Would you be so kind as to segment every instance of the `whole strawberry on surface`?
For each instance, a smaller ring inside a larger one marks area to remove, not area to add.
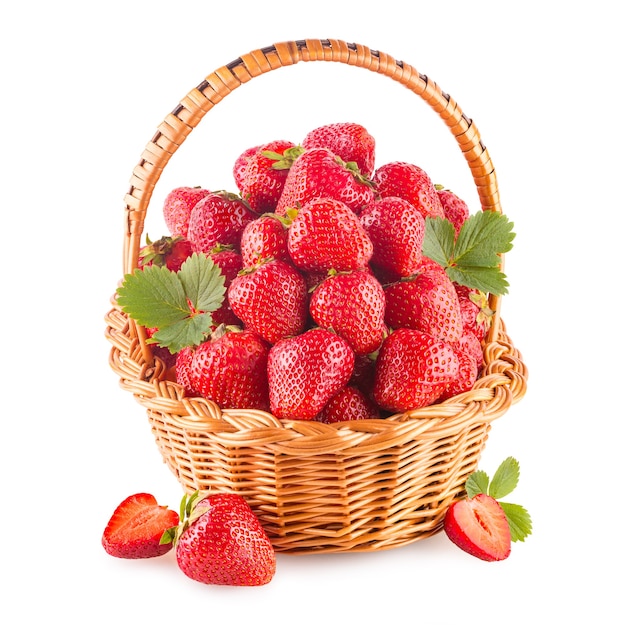
[[[179,524],[179,513],[159,504],[153,494],[143,493],[138,493],[127,497],[116,507],[104,530],[102,537],[102,545],[107,553],[117,558],[134,559],[150,558],[160,556],[168,552],[172,546],[167,544],[161,544],[160,540],[164,532],[171,527]]]
[[[197,492],[184,496],[181,503],[180,524],[163,535],[162,542],[170,547],[174,545],[177,563],[181,571],[191,579],[204,584],[238,586],[259,586],[267,584],[273,579],[276,569],[276,558],[274,549],[258,518],[241,495],[233,493],[218,493]]]

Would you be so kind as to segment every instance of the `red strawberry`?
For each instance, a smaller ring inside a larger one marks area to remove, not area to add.
[[[436,401],[444,391],[446,386],[455,380],[458,375],[459,364],[457,356],[452,346],[418,330],[402,328],[392,332],[383,342],[377,358],[373,396],[377,404],[385,410],[401,412],[430,405]]]
[[[194,356],[194,347],[190,346],[186,346],[176,353],[175,372],[176,382],[185,389],[186,395],[191,396],[199,395],[192,387],[191,376],[191,368]]]
[[[213,249],[209,255],[213,262],[218,266],[225,279],[224,285],[227,290],[231,283],[242,269],[243,265],[242,255],[231,248],[222,246],[218,246]],[[216,327],[222,324],[227,325],[241,325],[241,320],[234,313],[227,298],[224,298],[221,307],[212,313],[213,326]]]
[[[301,154],[302,148],[296,146],[292,142],[284,140],[276,140],[263,145],[257,150],[248,155],[245,167],[239,176],[239,188],[241,196],[255,213],[261,214],[275,210],[282,192],[289,169],[294,160]]]
[[[418,271],[412,276],[385,286],[386,307],[385,320],[390,328],[410,328],[420,330],[433,336],[438,339],[453,343],[458,341],[462,335],[463,327],[458,295],[454,285],[442,267],[427,257],[423,257]]]
[[[261,147],[261,145],[255,145],[257,146],[252,146],[243,151],[236,159],[232,171],[234,180],[236,187],[240,190],[247,165],[250,159]]]
[[[355,213],[341,201],[330,198],[317,198],[307,203],[298,210],[289,228],[288,239],[288,250],[295,266],[304,271],[309,272],[327,271],[331,269],[339,271],[347,271],[366,267],[373,253],[373,245]]]
[[[302,147],[308,150],[314,148],[327,148],[346,162],[355,162],[361,174],[367,178],[371,177],[374,170],[375,156],[375,139],[364,127],[356,123],[333,123],[319,127],[309,132],[301,143]]]
[[[479,493],[472,498],[460,500],[451,505],[447,511],[444,521],[444,529],[447,535],[453,543],[466,552],[480,559],[487,561],[500,561],[506,559],[511,553],[511,536],[509,524],[502,508],[498,502],[492,497],[483,493]]]
[[[166,196],[162,210],[165,223],[171,235],[174,237],[180,236],[187,237],[188,233],[189,219],[192,209],[199,201],[210,193],[209,190],[198,187],[194,187],[183,186],[174,189]]]
[[[271,259],[254,267],[244,271],[233,280],[228,289],[228,300],[233,311],[243,322],[246,328],[253,330],[268,342],[272,344],[285,337],[302,333],[307,321],[308,294],[305,279],[292,265],[280,260]]]
[[[146,493],[139,493],[128,497],[118,505],[105,528],[102,538],[102,544],[106,552],[114,557],[130,559],[148,558],[160,556],[169,551],[172,546],[159,544],[164,531],[180,523],[178,513],[158,504],[154,496]]]
[[[276,215],[271,212],[260,216],[246,225],[241,235],[240,248],[243,266],[249,268],[261,261],[269,259],[290,260],[287,245],[288,227],[291,222],[289,218]]]
[[[298,209],[313,199],[324,197],[333,198],[342,202],[356,212],[365,204],[374,198],[374,190],[369,180],[362,176],[356,167],[352,168],[331,151],[325,148],[314,148],[304,152],[291,166],[280,198],[276,208],[276,213],[283,214],[289,207]]]
[[[469,208],[465,201],[451,191],[440,187],[436,187],[439,198],[441,202],[445,218],[453,224],[456,236],[457,236],[464,222],[469,216]]]
[[[457,348],[455,350],[459,365],[457,377],[451,382],[446,385],[444,391],[438,399],[438,401],[442,401],[464,392],[471,390],[477,378],[478,370],[477,360],[475,356],[463,349]]]
[[[376,188],[379,195],[383,197],[400,197],[408,201],[416,207],[424,217],[445,217],[442,205],[433,182],[425,171],[416,165],[400,161],[384,164],[376,170],[372,177],[372,181]]]
[[[491,324],[491,319],[494,313],[489,307],[488,297],[483,292],[460,285],[455,285],[459,300],[463,323],[464,330],[473,333],[479,341],[483,341]]]
[[[360,214],[360,220],[373,245],[373,251],[371,262],[373,266],[398,277],[408,276],[416,272],[419,268],[422,257],[422,248],[425,231],[425,221],[421,213],[409,202],[401,198],[388,197],[375,200],[364,206]]]
[[[224,191],[220,191],[211,193],[197,203],[191,213],[189,220],[188,238],[191,242],[195,252],[209,254],[214,247],[220,244],[238,247],[242,231],[247,223],[255,219],[256,214],[252,212],[238,195]]]
[[[367,419],[376,419],[380,417],[380,413],[377,406],[362,391],[355,387],[351,386],[345,386],[330,399],[319,414],[316,419],[321,422],[326,423],[334,423],[342,421],[349,421]]]
[[[146,241],[146,245],[141,248],[139,252],[139,267],[154,265],[161,267],[164,266],[173,271],[178,271],[183,263],[193,252],[191,242],[184,237],[180,236],[171,237],[165,236],[153,242],[147,236]]]
[[[314,419],[331,397],[347,384],[352,374],[354,366],[354,354],[347,342],[331,331],[320,328],[313,328],[299,335],[281,340],[270,349],[268,360],[268,377],[271,411],[277,418],[310,420]]]
[[[309,310],[312,318],[318,326],[332,330],[347,340],[356,355],[364,355],[377,351],[386,332],[385,320],[385,292],[376,278],[366,270],[358,270],[352,272],[331,274],[310,295]]]
[[[185,514],[173,538],[178,566],[185,575],[196,581],[206,584],[237,586],[259,586],[269,583],[275,574],[276,566],[275,551],[257,516],[243,497],[235,493],[196,493],[183,500],[181,507]]]
[[[195,392],[214,402],[222,409],[237,408],[267,410],[269,405],[268,400],[268,387],[266,374],[268,347],[257,333],[250,330],[242,331],[220,327],[212,335],[210,339],[202,343],[194,350],[191,362],[188,366],[188,383]],[[185,384],[184,378],[180,383]]]

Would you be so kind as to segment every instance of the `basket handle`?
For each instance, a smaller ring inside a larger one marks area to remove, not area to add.
[[[328,61],[345,63],[385,75],[407,87],[433,108],[450,129],[470,168],[483,210],[501,211],[496,174],[487,150],[473,121],[465,115],[455,101],[434,82],[411,66],[384,53],[362,45],[333,39],[307,39],[279,43],[248,53],[208,75],[197,87],[190,91],[163,121],[141,155],[141,159],[134,169],[125,199],[124,273],[129,273],[136,268],[146,213],[153,190],[170,158],[208,111],[235,89],[258,75],[303,61]],[[490,295],[490,307],[495,312],[488,342],[498,337],[500,321],[500,297]]]

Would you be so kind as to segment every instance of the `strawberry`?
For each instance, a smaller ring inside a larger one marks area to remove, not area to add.
[[[337,271],[347,271],[366,267],[373,253],[373,244],[360,222],[358,216],[345,204],[339,200],[328,198],[317,198],[307,203],[298,210],[289,228],[288,237],[288,251],[295,266],[306,272],[323,272],[333,269]]]
[[[385,292],[376,278],[369,271],[359,270],[345,273],[333,273],[318,285],[310,296],[309,309],[312,318],[317,325],[323,328],[331,329],[346,340],[356,355],[366,355],[378,349],[386,332],[385,319]]]
[[[456,347],[455,352],[459,363],[458,373],[455,379],[446,385],[443,392],[437,400],[442,401],[464,392],[472,390],[478,374],[478,361],[475,355],[464,349]]]
[[[419,268],[422,257],[422,247],[425,230],[425,221],[421,213],[409,202],[401,198],[389,197],[374,200],[363,207],[360,214],[360,220],[363,227],[373,244],[371,263],[375,270],[382,269],[390,278],[408,276],[416,272]]]
[[[224,278],[224,286],[226,290],[234,279],[243,268],[243,260],[241,254],[236,251],[231,247],[218,245],[208,255],[219,268]],[[227,298],[224,299],[220,307],[212,313],[213,323],[214,328],[222,324],[236,326],[241,324],[241,321],[234,313]]]
[[[268,356],[268,379],[271,411],[277,418],[310,420],[314,419],[333,395],[346,385],[352,374],[354,366],[354,354],[347,342],[336,334],[328,330],[320,328],[313,328],[299,335],[281,340],[271,347]]]
[[[225,191],[211,192],[196,204],[190,215],[189,221],[188,238],[191,242],[195,252],[209,253],[217,245],[231,245],[238,248],[242,231],[247,223],[253,220],[256,216],[238,195]]]
[[[192,580],[206,584],[237,586],[258,586],[267,584],[272,580],[276,569],[276,555],[269,538],[256,515],[243,497],[235,493],[218,493],[197,492],[183,498],[181,505],[181,521],[177,528],[168,533],[162,540],[174,543],[177,563],[181,571]]]
[[[232,171],[233,176],[236,187],[240,190],[248,163],[251,158],[261,147],[261,145],[257,145],[246,148],[236,159]]]
[[[287,245],[288,230],[291,220],[287,217],[282,217],[272,213],[267,213],[246,224],[241,236],[240,249],[243,267],[249,268],[261,261],[269,259],[290,260]]]
[[[176,353],[175,370],[175,376],[176,382],[184,388],[187,395],[192,396],[199,395],[192,387],[191,377],[191,368],[194,357],[194,348],[191,346],[185,346]]]
[[[183,377],[178,384],[189,384],[192,390],[215,403],[222,409],[237,408],[267,410],[269,406],[266,370],[268,353],[268,347],[258,334],[250,330],[241,330],[222,326],[215,330],[208,340],[202,343],[194,350],[192,359],[185,375],[183,367]]]
[[[378,407],[360,390],[353,386],[347,385],[340,390],[333,396],[329,400],[316,418],[316,420],[327,424],[343,421],[349,421],[367,419],[375,419],[380,417],[380,413]]]
[[[478,290],[455,284],[460,306],[463,326],[464,331],[470,332],[475,335],[478,341],[483,341],[491,324],[491,319],[494,313],[490,308],[487,296],[482,292]]]
[[[454,343],[460,339],[463,329],[460,305],[456,289],[442,267],[427,257],[423,257],[418,271],[411,276],[394,283],[385,286],[386,307],[385,312],[385,321],[390,328],[410,328],[420,330],[433,336],[438,339]]]
[[[140,248],[138,266],[143,267],[153,265],[160,266],[164,266],[173,271],[178,271],[183,263],[193,252],[191,242],[183,236],[165,236],[153,242],[146,236],[146,245]]]
[[[458,358],[452,346],[418,330],[401,328],[392,332],[383,342],[377,358],[373,394],[373,398],[382,409],[399,412],[430,405],[440,397],[447,385],[457,379],[459,366]]]
[[[440,186],[436,186],[438,196],[442,206],[445,218],[452,223],[457,237],[463,224],[469,217],[469,208],[465,201],[453,192]]]
[[[395,161],[383,165],[376,169],[372,177],[372,181],[381,197],[400,197],[408,201],[416,207],[424,217],[445,217],[442,205],[433,182],[425,171],[416,165],[401,161]]]
[[[311,200],[322,197],[333,198],[342,202],[356,212],[365,204],[374,198],[374,190],[371,182],[359,173],[356,165],[347,164],[342,159],[326,148],[313,148],[302,153],[291,166],[284,185],[283,191],[276,207],[276,212],[283,215],[289,207],[298,209]]]
[[[114,557],[130,559],[150,558],[160,556],[169,551],[172,546],[159,544],[161,537],[166,530],[180,522],[178,513],[158,504],[156,499],[153,495],[146,493],[138,493],[128,497],[117,506],[105,528],[102,537],[102,544],[106,552]]]
[[[327,148],[346,162],[355,162],[362,176],[370,178],[374,170],[375,158],[375,139],[361,124],[345,122],[347,123],[334,123],[325,125],[312,130],[307,134],[301,144],[304,149],[321,148]]]
[[[473,497],[457,501],[448,508],[444,521],[444,529],[446,534],[453,543],[466,552],[480,559],[487,561],[500,561],[509,557],[511,550],[511,536],[509,524],[504,511],[496,499],[484,493],[479,493]]]
[[[255,151],[248,155],[245,167],[239,177],[239,188],[241,196],[255,213],[261,214],[275,210],[282,192],[291,164],[302,153],[302,148],[296,146],[292,142],[284,140],[277,140],[262,145]]]
[[[199,187],[192,187],[184,186],[173,189],[165,198],[162,210],[165,223],[166,226],[173,237],[187,237],[188,233],[189,219],[193,207],[203,198],[209,195],[210,191]]]
[[[308,294],[305,279],[293,266],[285,261],[271,259],[241,272],[228,287],[228,300],[233,311],[243,322],[246,328],[253,330],[271,344],[285,337],[301,333],[304,329],[307,319]]]

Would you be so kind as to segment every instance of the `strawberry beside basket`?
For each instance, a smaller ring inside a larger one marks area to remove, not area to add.
[[[153,355],[144,330],[124,314],[114,298],[106,319],[106,337],[112,345],[109,361],[121,384],[144,408],[161,455],[186,492],[207,489],[236,492],[244,496],[260,519],[277,552],[317,552],[370,551],[401,546],[441,531],[446,511],[453,502],[463,496],[466,478],[475,470],[489,434],[491,422],[504,414],[526,391],[527,370],[500,317],[500,296],[490,295],[493,320],[483,347],[485,364],[472,390],[440,403],[384,418],[327,424],[315,421],[283,420],[259,410],[222,410],[213,402],[197,397],[186,397],[183,388],[167,379],[165,365]],[[264,73],[303,61],[341,62],[385,75],[407,87],[431,106],[452,132],[471,170],[483,211],[501,212],[495,169],[475,125],[437,84],[405,63],[361,45],[335,40],[303,40],[280,43],[250,52],[210,74],[165,118],[140,158],[125,199],[124,274],[137,267],[145,219],[153,190],[165,165],[206,113],[237,87]]]

